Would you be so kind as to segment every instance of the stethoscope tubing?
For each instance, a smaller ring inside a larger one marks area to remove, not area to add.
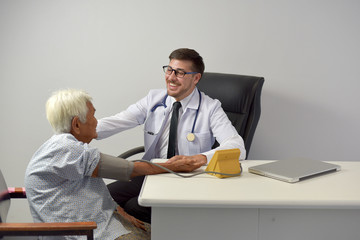
[[[199,100],[198,107],[196,111],[196,114],[194,120],[192,129],[191,133],[193,134],[194,132],[197,119],[198,115],[202,100],[202,98],[200,90],[198,88],[199,96]],[[158,103],[155,105],[154,106],[151,110],[152,114],[157,108],[162,106],[166,108],[167,107],[166,102],[166,100],[168,96],[168,94],[165,94],[167,95],[163,98],[162,102]]]
[[[202,98],[200,90],[198,90],[199,94],[199,100],[198,107],[196,111],[196,115],[195,116],[193,125],[191,133],[194,133],[194,131],[198,115],[201,104]]]

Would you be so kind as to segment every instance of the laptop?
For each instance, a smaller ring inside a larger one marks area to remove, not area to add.
[[[274,162],[262,164],[248,168],[249,172],[283,181],[293,183],[306,179],[329,173],[334,172],[341,170],[341,167],[338,165],[325,162],[305,159],[298,159],[294,160],[279,160]]]

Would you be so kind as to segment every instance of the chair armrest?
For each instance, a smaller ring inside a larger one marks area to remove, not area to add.
[[[53,222],[51,223],[0,223],[0,236],[40,236],[53,235],[51,236],[60,235],[87,235],[89,239],[93,239],[93,230],[97,228],[96,222]]]
[[[127,151],[123,153],[118,156],[120,158],[126,159],[130,157],[131,156],[135,155],[142,152],[145,152],[144,146],[140,146],[135,148],[134,148]]]
[[[25,188],[21,187],[9,187],[8,190],[10,197],[11,198],[26,198],[26,192]]]
[[[47,222],[45,223],[0,223],[0,232],[5,231],[57,231],[55,230],[62,231],[87,230],[92,230],[97,228],[97,226],[96,222],[50,222],[52,223]]]

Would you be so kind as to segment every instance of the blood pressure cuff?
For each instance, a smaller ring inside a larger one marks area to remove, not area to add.
[[[106,154],[100,153],[100,158],[98,166],[99,166],[98,171],[98,177],[113,179],[114,179],[122,181],[128,181],[130,180],[130,176],[132,172],[134,167],[134,163],[124,159],[112,156]]]

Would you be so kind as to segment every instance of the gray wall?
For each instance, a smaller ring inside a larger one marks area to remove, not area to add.
[[[254,139],[249,159],[280,159],[298,157],[326,160],[358,161],[360,153],[358,147],[360,114],[358,109],[360,82],[360,26],[360,2],[355,0],[309,0],[299,1],[277,0],[232,0],[210,1],[206,0],[160,1],[98,1],[0,0],[0,99],[1,113],[0,124],[2,128],[0,136],[1,168],[10,186],[22,186],[27,163],[38,147],[53,134],[45,116],[44,104],[52,92],[61,88],[83,88],[93,96],[98,118],[117,113],[145,95],[150,88],[164,88],[164,78],[161,67],[167,63],[169,52],[180,47],[194,48],[204,57],[207,71],[264,76],[265,80],[262,97],[262,115]],[[103,141],[93,141],[92,145],[109,154],[117,154],[131,147],[142,145],[142,127],[135,129]],[[31,221],[27,206],[22,200],[16,200],[12,203],[26,213],[23,217],[10,212],[9,220],[20,221]]]

